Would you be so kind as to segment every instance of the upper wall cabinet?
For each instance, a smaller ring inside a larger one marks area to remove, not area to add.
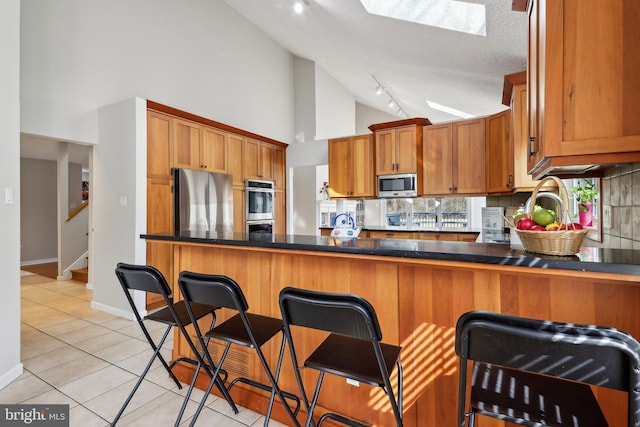
[[[207,171],[216,172],[222,172],[226,173],[229,169],[228,164],[228,148],[229,142],[227,133],[207,126],[202,126],[202,137],[200,157],[201,167]]]
[[[457,122],[425,127],[424,136],[423,159],[424,177],[423,190],[418,194],[425,195],[449,195],[454,194],[463,195],[486,194],[485,171],[485,119],[474,119]]]
[[[273,145],[249,138],[245,138],[244,147],[244,175],[245,179],[273,180],[273,168],[272,164],[273,158]]]
[[[637,33],[640,26],[640,1],[582,0],[529,0],[527,7],[529,26],[527,93],[529,121],[528,169],[537,178],[550,174],[579,173],[595,169],[605,164],[640,162],[640,83],[638,71],[640,67],[640,38]]]
[[[202,135],[202,126],[198,124],[185,120],[177,119],[173,119],[173,148],[174,166],[180,168],[203,169],[204,167],[200,159]]]
[[[358,198],[375,197],[373,162],[374,156],[372,135],[360,135],[351,137],[334,139],[328,141],[330,196],[334,198]]]
[[[514,166],[511,137],[511,114],[510,110],[506,110],[500,113],[487,117],[486,120],[486,191],[491,194],[500,193],[509,193],[513,190],[514,182]]]
[[[375,147],[375,175],[382,175],[402,173],[421,173],[419,166],[422,162],[422,152],[423,126],[430,124],[429,120],[424,118],[410,119],[372,125],[368,128],[374,133]]]
[[[157,113],[152,111],[148,111],[147,116],[147,178],[171,180],[172,152],[171,136],[173,127],[172,124],[172,118],[163,114]]]
[[[511,110],[511,143],[513,150],[514,191],[519,192],[528,192],[533,191],[540,181],[534,179],[528,173],[527,161],[529,136],[529,127],[527,109],[527,92],[525,83],[520,83],[512,86],[511,91],[510,104]],[[557,185],[552,181],[547,181],[539,190],[546,191],[550,191],[557,190]]]
[[[228,155],[229,143],[229,134],[220,130],[186,120],[175,118],[173,122],[174,141],[173,146],[174,165],[178,168],[198,169],[213,172],[229,173]]]

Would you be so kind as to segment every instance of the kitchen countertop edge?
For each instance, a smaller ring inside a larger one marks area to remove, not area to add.
[[[272,240],[249,240],[244,233],[183,233],[140,234],[141,238],[150,241],[162,241],[264,248],[324,252],[418,259],[528,267],[630,275],[640,275],[640,251],[636,250],[597,248],[587,247],[581,248],[580,256],[550,256],[530,253],[520,249],[515,249],[505,244],[494,244],[414,240],[361,238],[346,240],[338,240],[331,237],[300,235],[275,235]]]

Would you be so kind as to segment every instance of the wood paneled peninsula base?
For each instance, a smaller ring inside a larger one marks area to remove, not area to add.
[[[404,371],[405,426],[448,426],[456,424],[458,362],[454,349],[455,322],[462,313],[477,309],[556,321],[614,326],[640,338],[640,251],[585,248],[576,257],[553,257],[537,256],[505,245],[384,239],[360,239],[339,243],[326,236],[275,236],[273,241],[250,241],[242,234],[219,235],[203,233],[199,235],[161,234],[141,236],[151,243],[171,245],[173,260],[170,280],[175,286],[177,274],[182,270],[229,275],[241,285],[253,312],[279,317],[278,293],[285,286],[359,294],[374,305],[380,320],[385,342],[401,345]],[[393,418],[382,393],[367,386],[354,387],[337,378],[328,378],[319,401],[318,415],[329,409],[375,426],[393,426]],[[622,426],[626,407],[625,397],[605,389],[597,389],[596,393],[611,427]],[[236,349],[232,364],[225,365],[231,376],[239,374],[266,381],[252,353]],[[239,385],[231,393],[239,405],[264,413],[268,397]],[[280,382],[282,389],[297,393],[290,360],[287,354]],[[319,332],[297,337],[304,343],[299,349],[304,353],[310,351],[323,337]],[[173,358],[189,354],[186,342],[176,335]],[[278,355],[276,342],[267,344],[265,353],[272,364]],[[176,370],[181,379],[188,382],[193,368],[180,365]],[[287,423],[286,415],[281,407],[275,407],[274,419]],[[480,426],[503,426],[502,422],[482,418]],[[305,384],[312,390],[316,374],[306,373]],[[222,348],[216,344],[210,344],[214,353]],[[228,315],[219,310],[219,321]],[[208,378],[202,374],[201,388]]]

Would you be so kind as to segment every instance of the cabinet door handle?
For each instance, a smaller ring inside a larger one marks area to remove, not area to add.
[[[529,156],[533,156],[535,153],[533,150],[533,145],[536,140],[536,137],[530,136],[529,139],[528,147],[529,149]]]
[[[513,175],[511,174],[508,175],[507,187],[511,187],[513,184]]]

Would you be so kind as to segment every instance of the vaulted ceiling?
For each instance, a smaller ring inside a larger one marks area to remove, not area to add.
[[[527,33],[527,13],[511,11],[512,0],[418,0],[415,8],[421,14],[452,14],[450,7],[468,4],[484,6],[486,21],[486,37],[436,27],[368,13],[360,0],[303,0],[302,14],[295,13],[293,7],[296,0],[223,0],[230,6],[282,46],[295,55],[313,61],[353,94],[360,103],[404,117],[397,107],[388,108],[389,97],[385,94],[376,95],[376,78],[410,117],[427,117],[434,123],[459,119],[464,116],[444,113],[439,106],[456,110],[471,116],[484,116],[506,109],[501,103],[503,75],[525,70],[526,66]],[[409,0],[382,0],[384,8],[393,11],[413,2]]]

